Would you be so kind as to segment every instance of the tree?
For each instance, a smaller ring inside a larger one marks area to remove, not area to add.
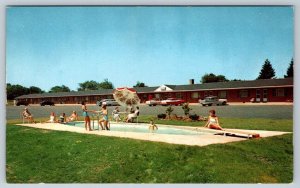
[[[23,95],[29,94],[29,89],[23,86],[16,84],[18,85],[12,85],[9,83],[7,83],[7,88],[6,86],[7,94],[7,99],[9,100],[13,100],[17,97]]]
[[[108,81],[108,79],[104,79],[104,81],[99,83],[98,85],[98,89],[113,89],[114,87],[112,83],[113,82]]]
[[[137,81],[136,85],[132,86],[135,87],[149,87],[145,85],[145,83]]]
[[[29,90],[29,94],[35,94],[38,93],[36,94],[43,93],[44,93],[44,91],[38,87],[34,86],[31,86],[27,89]]]
[[[284,75],[284,79],[285,78],[293,77],[293,71],[294,73],[293,66],[293,60],[292,58],[289,66],[290,67],[288,67],[286,75]]]
[[[55,86],[51,88],[49,92],[51,93],[64,92],[70,92],[70,91],[69,87],[68,87],[64,85],[60,86]]]
[[[78,88],[78,91],[95,90],[102,89],[112,89],[114,88],[113,84],[109,81],[107,80],[109,79],[104,79],[104,81],[99,83],[93,80],[84,82],[83,83],[79,83],[80,88]]]
[[[82,83],[79,83],[80,88],[78,88],[78,91],[93,90],[97,90],[98,88],[98,83],[96,81],[90,80],[92,81],[86,81]]]
[[[275,75],[275,71],[272,66],[269,60],[267,59],[266,59],[264,64],[263,65],[261,70],[257,79],[270,79],[274,77]]]
[[[203,83],[219,82],[225,82],[230,81],[223,75],[216,75],[212,73],[208,74],[206,74],[202,76],[201,81]]]

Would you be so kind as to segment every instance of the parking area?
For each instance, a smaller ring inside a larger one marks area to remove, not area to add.
[[[215,109],[218,116],[223,117],[249,118],[259,118],[282,119],[293,119],[293,105],[240,105],[234,104],[236,105],[216,106],[205,107],[198,105],[191,105],[192,111],[191,109],[190,115],[195,113],[202,116],[207,116],[210,109]],[[54,112],[58,115],[64,112],[69,116],[73,110],[77,111],[80,116],[81,114],[81,105],[58,105],[56,106],[28,106],[31,113],[36,117],[48,117],[50,114],[50,112]],[[167,106],[157,106],[151,107],[144,105],[140,105],[140,115],[156,115],[160,113],[165,113]],[[21,113],[25,106],[7,106],[6,111],[7,119],[18,119],[21,117]],[[177,115],[183,115],[183,111],[181,106],[173,106],[174,110],[173,113]],[[99,107],[95,105],[88,105],[88,109],[93,110],[99,110]],[[110,115],[115,106],[110,107],[109,105],[108,110]],[[123,107],[119,107],[121,112],[126,109]]]

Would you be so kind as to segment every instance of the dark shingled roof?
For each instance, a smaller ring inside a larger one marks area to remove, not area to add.
[[[292,86],[293,84],[293,79],[291,78],[287,78],[285,79],[266,79],[247,81],[239,81],[221,82],[207,83],[203,84],[185,85],[177,85],[174,90],[203,90],[216,89],[214,90],[223,89],[228,89],[247,88],[251,88],[266,87],[290,85]]]
[[[287,78],[285,79],[266,79],[247,81],[239,81],[221,82],[207,83],[203,84],[183,85],[167,85],[165,86],[169,87],[175,91],[181,91],[204,90],[208,90],[212,89],[216,90],[227,89],[250,88],[268,87],[285,86],[293,86],[293,78]],[[35,94],[23,95],[16,98],[16,99],[31,98],[55,97],[72,96],[80,96],[103,95],[109,95],[113,93],[113,89],[102,89],[100,90],[95,90],[72,92],[47,93],[39,94]],[[136,87],[132,89],[135,89],[138,93],[153,92],[158,88],[158,86],[156,87]]]

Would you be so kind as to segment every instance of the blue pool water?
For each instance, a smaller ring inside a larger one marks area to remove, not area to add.
[[[149,133],[149,125],[147,124],[134,124],[118,123],[120,124],[115,123],[111,123],[110,126],[110,131],[128,132],[145,133]],[[153,133],[160,134],[183,135],[203,135],[212,134],[212,133],[189,130],[164,126],[156,125],[158,126],[158,130],[153,131]],[[71,126],[80,127],[84,128],[84,123],[82,122],[76,122],[74,123],[70,123]],[[96,129],[98,129],[98,126],[96,122],[94,125],[95,130]],[[91,122],[91,126],[93,129],[93,126]]]

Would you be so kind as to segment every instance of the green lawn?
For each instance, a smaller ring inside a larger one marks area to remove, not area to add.
[[[130,139],[54,131],[29,128],[7,124],[7,163],[6,170],[8,183],[71,183],[75,182],[102,183],[289,183],[293,181],[293,134],[259,139],[255,139],[232,143],[211,145],[204,147],[188,146],[142,141]],[[222,126],[226,128],[236,128],[292,131],[292,120],[246,119],[222,119]],[[203,122],[184,123],[183,125],[201,126]],[[178,122],[161,120],[156,123],[174,124]],[[148,121],[149,117],[141,117],[140,121]]]
[[[224,128],[246,129],[259,130],[281,131],[293,132],[293,120],[291,119],[277,119],[279,120],[274,119],[252,118],[219,118],[220,122],[220,125]],[[151,119],[154,119],[156,124],[181,125],[179,126],[204,126],[206,122],[204,121],[199,121],[189,122],[174,120],[158,120],[152,116],[142,116],[139,118],[139,122],[145,122],[149,123]]]

